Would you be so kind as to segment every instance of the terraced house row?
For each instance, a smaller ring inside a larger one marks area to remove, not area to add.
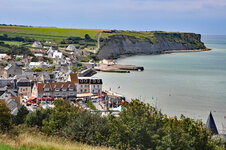
[[[34,84],[33,88],[32,89],[32,95],[33,97],[42,98],[61,98],[70,100],[74,100],[76,99],[78,94],[81,94],[98,95],[102,94],[102,83],[103,85],[102,79],[97,78],[83,77],[78,77],[77,74],[70,74],[70,75],[67,82],[60,82],[44,83],[40,83]]]

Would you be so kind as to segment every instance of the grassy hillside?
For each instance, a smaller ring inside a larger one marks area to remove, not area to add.
[[[84,144],[76,142],[70,142],[70,141],[54,137],[48,137],[41,134],[37,132],[33,133],[23,132],[25,133],[21,133],[16,137],[12,137],[8,135],[3,135],[5,136],[0,135],[0,150],[111,150],[110,148],[104,147],[91,146]]]
[[[16,148],[11,146],[0,144],[0,150],[33,150],[30,148]]]
[[[98,35],[101,30],[83,29],[74,29],[58,28],[54,28],[36,27],[26,27],[8,26],[0,26],[0,34],[6,34],[11,37],[15,37],[17,36],[33,38],[37,40],[53,40],[60,41],[67,38],[67,37],[72,36],[80,37],[84,37],[85,34],[89,34],[91,38],[96,39],[97,39]]]

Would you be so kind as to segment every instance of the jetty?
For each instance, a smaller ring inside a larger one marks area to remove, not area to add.
[[[99,64],[93,68],[97,71],[108,72],[124,73],[130,73],[130,71],[143,71],[144,69],[144,67],[137,66],[133,65],[128,65],[112,64]]]

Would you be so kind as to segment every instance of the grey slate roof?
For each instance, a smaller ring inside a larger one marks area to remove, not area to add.
[[[23,66],[23,65],[20,61],[16,61],[15,64],[18,66]]]
[[[0,79],[0,88],[3,88],[9,84],[11,84],[11,80],[9,79]]]
[[[31,82],[29,80],[25,78],[22,78],[17,81],[18,82]]]
[[[218,134],[218,131],[214,120],[211,111],[207,120],[207,122],[205,126],[205,127],[207,130],[208,131],[214,132],[212,133],[214,134]]]

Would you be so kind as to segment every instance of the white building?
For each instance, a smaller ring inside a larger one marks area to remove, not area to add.
[[[53,50],[53,49],[51,46],[47,52],[48,56],[48,58],[54,59],[57,58],[61,59],[62,57],[63,59],[63,53],[57,50]]]
[[[0,59],[3,59],[9,55],[6,54],[0,54]]]
[[[42,68],[43,64],[43,62],[30,62],[29,64],[29,68]]]
[[[72,75],[71,73],[68,79],[68,81],[72,82],[73,83],[77,86],[77,92],[78,94],[87,93],[91,93],[95,95],[103,94],[102,93],[102,83],[103,85],[102,79],[94,77],[78,77],[77,74],[73,73]]]
[[[63,57],[63,53],[56,50],[57,51],[54,51],[52,59],[53,57],[53,59],[57,58],[61,59]]]
[[[77,87],[78,87],[77,90],[79,94],[84,93],[91,93],[95,95],[103,94],[102,93],[102,79],[90,77],[78,77],[78,79],[79,83]]]

